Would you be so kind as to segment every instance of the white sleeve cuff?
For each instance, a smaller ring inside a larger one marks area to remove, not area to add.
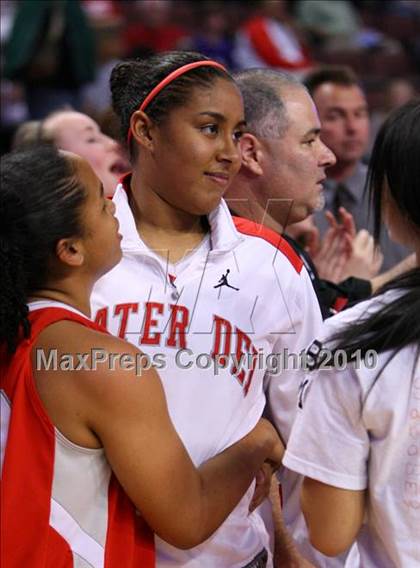
[[[367,488],[367,476],[359,477],[330,470],[313,463],[308,462],[290,453],[287,449],[283,459],[283,465],[289,469],[303,475],[329,485],[343,489],[354,490],[363,490]]]

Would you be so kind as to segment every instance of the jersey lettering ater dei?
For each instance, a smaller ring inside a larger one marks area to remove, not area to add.
[[[267,356],[271,354],[298,353],[306,348],[317,334],[322,322],[318,304],[309,277],[300,260],[279,235],[243,219],[232,219],[224,200],[209,216],[210,238],[207,244],[189,252],[180,263],[170,267],[163,257],[149,250],[139,237],[128,201],[129,189],[120,184],[113,198],[122,236],[123,258],[117,266],[97,282],[92,295],[92,316],[113,334],[130,341],[156,362],[164,387],[172,420],[195,464],[200,464],[247,434],[261,417],[268,392],[273,417],[284,439],[288,436],[295,414],[297,394],[302,373],[296,370],[282,371],[276,375],[267,371]],[[179,551],[156,538],[158,563],[160,567],[179,566],[207,568],[229,568],[245,566],[267,545],[267,535],[258,513],[248,514],[248,507],[253,491],[252,485],[241,502],[215,534],[203,544],[189,551]]]
[[[98,330],[96,325],[74,309],[56,302],[42,301],[30,305],[31,337],[21,341],[13,358],[1,351],[0,380],[1,422],[1,567],[6,568],[134,568],[140,567],[151,568],[155,567],[153,535],[113,475],[102,448],[94,449],[79,446],[67,439],[51,422],[37,393],[32,372],[31,352],[38,335],[48,326],[62,320],[71,320]]]

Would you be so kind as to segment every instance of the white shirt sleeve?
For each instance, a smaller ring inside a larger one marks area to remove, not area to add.
[[[362,419],[362,391],[355,371],[348,366],[344,371],[324,370],[311,373],[308,377],[308,382],[301,393],[301,405],[291,433],[283,463],[285,467],[306,476],[336,487],[352,490],[364,490],[367,486],[367,463],[369,455],[369,440],[368,433]]]

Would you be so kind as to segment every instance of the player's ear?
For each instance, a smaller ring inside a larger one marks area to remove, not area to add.
[[[154,138],[153,134],[156,126],[146,113],[140,110],[136,110],[131,116],[130,121],[130,127],[133,138],[135,139],[138,145],[148,149],[148,150],[153,151],[154,147]]]
[[[262,163],[263,153],[262,145],[261,144],[257,137],[250,133],[244,133],[240,140],[240,146],[242,157],[242,167],[250,173],[259,176],[263,175]]]
[[[72,267],[81,266],[84,260],[84,250],[83,245],[81,239],[73,238],[65,238],[59,240],[56,246],[55,253],[56,251],[56,256],[62,263]]]

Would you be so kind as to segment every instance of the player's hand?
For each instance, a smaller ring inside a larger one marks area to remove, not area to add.
[[[261,418],[254,429],[255,432],[263,436],[267,436],[270,443],[270,449],[265,460],[272,468],[273,472],[277,470],[281,465],[285,449],[285,446],[279,436],[279,435],[273,425],[265,418]]]
[[[340,207],[338,214],[339,218],[337,220],[334,215],[331,211],[326,211],[325,216],[331,229],[337,231],[339,230],[347,234],[351,242],[355,238],[356,234],[356,227],[354,219],[352,214],[347,211],[344,207]]]
[[[352,276],[369,280],[378,274],[383,262],[383,256],[379,249],[375,247],[374,239],[367,230],[362,229],[357,234],[353,240],[352,245],[352,254],[347,262],[343,272],[343,279]]]
[[[261,418],[256,425],[241,441],[252,445],[262,445],[266,452],[264,461],[270,466],[273,472],[277,470],[281,465],[282,459],[285,451],[285,447],[276,430],[270,422],[266,418]]]
[[[249,512],[252,512],[256,508],[268,497],[270,490],[272,476],[274,472],[272,465],[269,463],[265,462],[257,473],[255,480],[255,488],[253,496],[249,506]]]
[[[271,484],[271,479],[274,472],[280,467],[284,453],[285,447],[273,425],[266,418],[261,418],[254,430],[261,435],[269,437],[271,444],[271,450],[267,456],[266,460],[262,465],[256,476],[256,485],[253,497],[250,504],[249,511],[252,512],[258,505],[262,503],[269,493]]]
[[[322,241],[317,254],[313,257],[313,261],[317,269],[320,278],[327,280],[334,283],[341,281],[343,272],[346,265],[351,256],[352,250],[351,240],[348,234],[341,225],[336,224],[328,229]]]

